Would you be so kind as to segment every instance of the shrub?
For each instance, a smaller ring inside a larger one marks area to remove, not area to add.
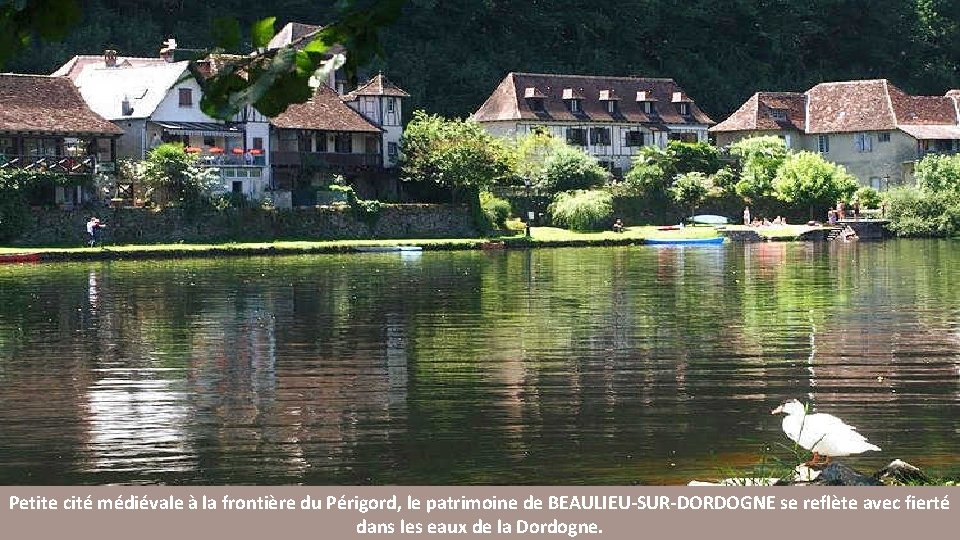
[[[497,197],[491,193],[486,191],[482,191],[479,197],[482,210],[488,225],[492,228],[505,228],[505,224],[512,211],[510,203],[506,200]]]
[[[887,207],[887,216],[891,221],[888,227],[899,236],[910,237],[940,237],[957,235],[960,230],[960,193],[936,193],[915,187],[909,186],[894,188],[886,192],[884,197]]]
[[[607,171],[600,166],[596,159],[581,149],[567,146],[560,148],[546,160],[543,180],[541,186],[551,192],[556,192],[590,188],[604,183],[608,177]]]
[[[871,187],[865,186],[858,189],[855,194],[856,199],[860,202],[861,208],[868,209],[876,209],[880,207],[881,201],[881,197],[878,191]]]
[[[593,231],[606,229],[610,225],[613,212],[612,195],[606,191],[596,190],[581,190],[577,191],[559,193],[549,209],[555,224],[576,231]]]
[[[809,208],[811,218],[824,212],[837,200],[846,199],[856,191],[858,185],[854,177],[841,166],[823,159],[821,155],[813,152],[802,152],[788,156],[777,172],[774,182],[777,198],[798,208]]]
[[[915,177],[919,188],[926,191],[937,192],[960,192],[960,154],[954,155],[928,154],[917,164],[915,170]]]

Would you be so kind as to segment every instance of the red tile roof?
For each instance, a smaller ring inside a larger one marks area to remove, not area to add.
[[[806,92],[808,98],[807,117],[808,121],[807,132],[813,134],[889,130],[895,129],[897,124],[888,93],[888,81],[881,79],[825,83],[818,84]]]
[[[673,79],[659,78],[619,77],[517,73],[509,73],[472,117],[479,122],[521,120],[579,122],[621,122],[659,124],[713,124],[712,120],[694,104],[690,102],[690,116],[681,116],[672,100],[675,92],[683,92]],[[534,87],[533,93],[543,93],[543,111],[534,111],[525,95]],[[607,100],[601,100],[601,91],[613,92],[614,96],[623,96],[614,113],[609,113]],[[643,112],[642,104],[631,97],[638,96],[638,92],[644,92],[657,114],[647,114]],[[581,99],[581,113],[572,113],[564,97],[565,93],[570,98],[577,97]]]
[[[25,132],[73,136],[88,135],[118,135],[124,133],[121,129],[92,111],[83,100],[79,92],[68,78],[36,75],[0,74],[0,131],[9,132]]]
[[[291,105],[282,113],[270,119],[270,123],[277,128],[288,129],[305,129],[329,131],[378,133],[382,130],[368,121],[356,111],[344,104],[339,95],[327,85],[321,85],[311,99],[304,103]]]
[[[806,97],[802,93],[784,92],[759,92],[754,95],[737,110],[721,123],[709,128],[711,132],[760,131],[793,130],[803,131],[805,122],[805,109]],[[782,111],[783,117],[776,117],[777,111]]]

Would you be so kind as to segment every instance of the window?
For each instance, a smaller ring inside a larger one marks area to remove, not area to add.
[[[829,145],[829,135],[818,135],[818,149],[819,153],[824,154],[829,153],[830,150]]]
[[[591,128],[590,133],[590,140],[593,145],[599,145],[610,146],[610,129],[605,127],[600,127],[598,128]]]
[[[612,115],[617,113],[617,101],[613,100],[611,100],[607,102],[607,112]]]
[[[335,152],[340,153],[352,153],[353,150],[352,145],[352,135],[349,133],[338,133],[335,137]]]
[[[654,111],[653,112],[652,102],[646,101],[642,102],[642,106],[643,110],[644,113],[649,114],[653,113]]]
[[[626,147],[639,147],[644,145],[644,132],[637,130],[626,131]]]
[[[235,194],[242,194],[243,192],[243,182],[241,181],[236,180],[232,182],[232,193]]]
[[[581,105],[579,99],[570,99],[569,104],[570,112],[577,114],[581,112]]]
[[[529,98],[527,101],[529,106],[532,111],[537,112],[545,112],[544,101],[542,98]]]
[[[670,133],[667,140],[673,140],[688,143],[693,143],[698,142],[698,137],[696,133]]]
[[[216,146],[216,141],[214,137],[209,136],[205,136],[203,139],[203,145],[209,147]]]
[[[775,109],[770,109],[770,115],[772,119],[779,120],[787,120],[787,115],[786,110],[782,109]]]
[[[263,148],[263,138],[261,137],[254,137],[252,140],[252,148],[262,150]]]
[[[313,136],[311,132],[304,130],[300,135],[298,139],[298,152],[314,152],[313,141]]]
[[[680,115],[685,116],[689,115],[689,103],[683,102],[681,102],[677,104],[678,111]]]
[[[192,96],[192,89],[186,88],[181,88],[178,90],[179,96],[179,106],[182,108],[188,108],[192,107],[193,103]]]
[[[398,157],[398,144],[395,142],[388,142],[387,147],[388,155],[391,161],[396,161]]]
[[[865,133],[857,133],[854,137],[855,143],[855,147],[858,152],[872,152],[872,138],[869,134]]]
[[[391,97],[387,97],[387,111],[393,113],[395,110],[395,98]]]
[[[884,132],[882,133],[878,133],[878,142],[890,142],[891,138],[891,134],[888,132]]]
[[[586,146],[586,130],[582,128],[567,128],[567,143],[571,145],[578,146]]]
[[[318,132],[316,135],[316,152],[328,152],[328,138],[326,132]]]

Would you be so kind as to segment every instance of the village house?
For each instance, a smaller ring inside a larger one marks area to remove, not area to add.
[[[951,90],[944,96],[910,96],[884,79],[820,83],[804,93],[758,92],[725,120],[709,129],[719,146],[725,146],[744,138],[759,135],[774,135],[782,137],[789,149],[819,152],[828,160],[842,165],[864,185],[882,190],[891,185],[913,182],[914,163],[930,152],[953,153],[960,151],[960,90]]]
[[[68,78],[36,75],[0,74],[0,170],[22,170],[53,173],[76,179],[75,183],[68,182],[64,185],[48,186],[50,193],[30,193],[32,204],[57,204],[69,208],[85,202],[94,196],[92,177],[96,172],[112,172],[117,148],[116,141],[123,131],[89,108]]]
[[[632,166],[632,159],[643,146],[665,147],[669,140],[692,142],[707,140],[709,127],[714,123],[672,79],[517,73],[508,73],[491,95],[471,117],[491,133],[499,137],[515,138],[537,131],[543,131],[587,151],[618,177]]]
[[[226,190],[243,194],[253,199],[262,198],[270,186],[269,133],[268,118],[248,106],[227,123],[208,116],[200,110],[201,87],[189,74],[186,61],[174,62],[175,40],[167,40],[159,58],[135,58],[119,56],[116,51],[108,50],[101,56],[76,56],[54,73],[71,79],[91,109],[119,126],[124,131],[118,142],[118,157],[142,160],[151,149],[165,142],[182,142],[189,152],[196,154],[200,165],[217,168]]]

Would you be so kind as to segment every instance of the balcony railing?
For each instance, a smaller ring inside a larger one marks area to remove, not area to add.
[[[288,151],[276,151],[271,153],[271,165],[282,167],[319,167],[342,168],[359,167],[372,168],[381,166],[381,155],[377,153],[344,153],[322,152],[315,153]]]
[[[265,166],[265,156],[261,154],[257,155],[211,154],[198,154],[198,160],[201,165],[213,167],[232,166]]]
[[[91,174],[95,172],[96,166],[96,159],[92,156],[63,156],[47,155],[43,156],[29,155],[0,155],[0,170],[11,170],[16,169],[43,172],[49,172],[67,174]]]

